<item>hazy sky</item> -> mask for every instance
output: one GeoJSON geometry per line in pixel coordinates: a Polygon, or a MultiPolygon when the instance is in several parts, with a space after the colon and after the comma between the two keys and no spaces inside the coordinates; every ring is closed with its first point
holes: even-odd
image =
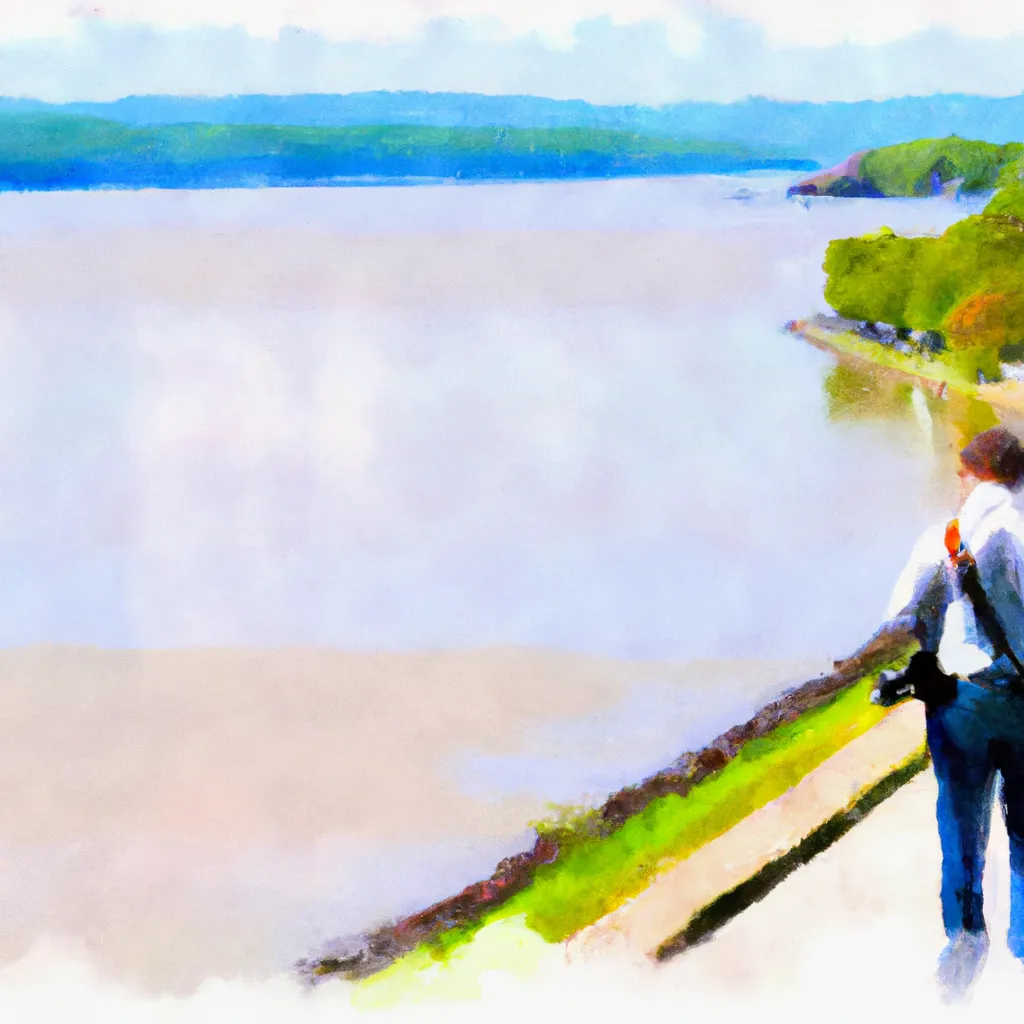
{"type": "Polygon", "coordinates": [[[855,4],[831,4],[816,0],[324,0],[109,0],[96,7],[94,0],[4,0],[0,31],[0,93],[56,100],[109,99],[132,93],[342,92],[375,89],[414,89],[530,93],[603,102],[666,102],[684,99],[730,100],[754,94],[797,99],[863,99],[941,91],[1010,95],[1024,90],[1024,4],[993,0],[860,0],[855,4]]]}

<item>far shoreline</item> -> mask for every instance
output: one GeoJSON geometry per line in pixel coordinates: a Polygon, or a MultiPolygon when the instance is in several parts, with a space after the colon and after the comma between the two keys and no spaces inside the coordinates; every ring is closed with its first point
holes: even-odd
{"type": "Polygon", "coordinates": [[[395,176],[373,175],[342,176],[318,179],[249,180],[164,182],[56,184],[15,186],[0,182],[0,196],[41,193],[178,192],[216,192],[290,189],[399,188],[453,186],[540,184],[667,180],[716,177],[733,179],[750,178],[780,178],[807,171],[806,162],[794,161],[791,167],[783,163],[736,167],[732,169],[658,170],[647,172],[624,168],[621,173],[499,176],[395,176]]]}

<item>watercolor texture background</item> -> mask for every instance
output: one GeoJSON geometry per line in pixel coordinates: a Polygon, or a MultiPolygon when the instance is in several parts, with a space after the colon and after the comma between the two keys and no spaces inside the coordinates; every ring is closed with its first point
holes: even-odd
{"type": "MultiPolygon", "coordinates": [[[[290,965],[328,939],[421,907],[479,878],[530,841],[528,825],[554,805],[597,801],[745,718],[781,689],[825,671],[873,632],[910,542],[950,501],[948,428],[941,415],[835,389],[832,360],[778,332],[785,320],[824,309],[822,255],[829,240],[876,229],[937,234],[972,208],[941,199],[792,203],[785,195],[795,172],[346,188],[0,192],[0,694],[0,1015],[9,1020],[325,1020],[360,1016],[341,983],[303,994],[290,965]]],[[[821,165],[863,146],[915,137],[930,123],[997,142],[1024,138],[1013,104],[1024,89],[1024,7],[996,1],[857,3],[639,0],[235,3],[114,0],[97,9],[56,0],[5,0],[0,38],[0,111],[155,94],[184,98],[406,90],[528,96],[614,105],[781,101],[643,115],[654,126],[685,117],[751,145],[786,147],[821,165]],[[784,104],[877,101],[871,111],[784,104]],[[935,93],[971,95],[934,115],[935,93]],[[816,117],[829,121],[820,134],[791,128],[816,117]]],[[[849,1007],[876,1000],[893,1018],[917,1005],[938,929],[932,821],[888,809],[707,946],[657,972],[629,965],[600,978],[568,970],[552,951],[533,980],[489,977],[481,1005],[395,1010],[401,1019],[730,1012],[802,1020],[860,977],[849,1007]]],[[[446,117],[489,123],[487,96],[451,99],[446,117]]],[[[1010,997],[1019,979],[996,975],[977,1012],[1010,997]]]]}

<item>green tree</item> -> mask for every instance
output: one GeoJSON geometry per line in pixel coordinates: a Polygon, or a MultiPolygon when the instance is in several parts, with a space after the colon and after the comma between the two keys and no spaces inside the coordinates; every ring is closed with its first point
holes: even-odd
{"type": "Polygon", "coordinates": [[[853,319],[885,323],[898,327],[914,327],[906,318],[906,306],[914,283],[917,264],[929,239],[907,238],[896,235],[886,227],[878,235],[832,241],[828,246],[824,266],[828,279],[825,294],[826,300],[839,315],[853,319]]]}

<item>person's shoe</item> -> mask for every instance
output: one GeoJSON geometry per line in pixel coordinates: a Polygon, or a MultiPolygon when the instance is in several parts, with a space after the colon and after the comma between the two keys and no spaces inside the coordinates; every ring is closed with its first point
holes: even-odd
{"type": "Polygon", "coordinates": [[[963,931],[952,937],[939,958],[937,977],[943,999],[946,1003],[959,1002],[967,998],[986,961],[989,947],[989,939],[986,932],[971,932],[963,931]]]}

